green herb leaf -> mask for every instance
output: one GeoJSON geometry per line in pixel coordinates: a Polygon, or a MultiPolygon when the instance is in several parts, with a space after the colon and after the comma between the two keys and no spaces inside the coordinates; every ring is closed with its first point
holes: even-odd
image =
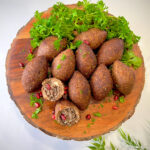
{"type": "Polygon", "coordinates": [[[133,66],[135,70],[136,69],[140,67],[142,63],[142,59],[141,58],[136,56],[133,51],[129,50],[127,51],[126,49],[124,53],[121,61],[127,65],[128,66],[133,66]]]}
{"type": "Polygon", "coordinates": [[[66,59],[66,55],[64,53],[61,58],[62,62],[63,61],[66,59]]]}
{"type": "Polygon", "coordinates": [[[61,65],[59,63],[57,66],[57,69],[60,69],[61,67],[61,65]]]}
{"type": "Polygon", "coordinates": [[[33,113],[32,116],[32,118],[37,119],[38,119],[38,115],[35,113],[33,113]]]}
{"type": "Polygon", "coordinates": [[[92,118],[92,122],[95,122],[96,119],[94,118],[92,118]]]}
{"type": "Polygon", "coordinates": [[[92,144],[91,142],[92,146],[88,146],[90,149],[95,150],[105,150],[105,139],[104,138],[100,136],[101,137],[95,138],[94,137],[93,142],[92,144]]]}
{"type": "Polygon", "coordinates": [[[132,138],[129,134],[127,134],[121,129],[118,130],[118,131],[120,134],[122,138],[126,143],[127,144],[138,150],[144,150],[147,148],[143,148],[143,147],[140,141],[135,139],[136,138],[132,138]]]}
{"type": "Polygon", "coordinates": [[[59,51],[60,45],[60,43],[61,39],[57,39],[59,40],[55,40],[54,43],[54,48],[58,51],[59,51]]]}
{"type": "Polygon", "coordinates": [[[80,40],[79,40],[78,39],[75,43],[76,48],[77,48],[84,42],[80,40]]]}
{"type": "Polygon", "coordinates": [[[97,148],[93,146],[88,146],[89,149],[93,150],[97,150],[97,148]]]}
{"type": "Polygon", "coordinates": [[[83,2],[82,1],[78,1],[77,5],[79,6],[83,5],[83,2]]]}
{"type": "Polygon", "coordinates": [[[93,114],[93,115],[97,117],[101,117],[102,115],[98,112],[93,114]]]}
{"type": "Polygon", "coordinates": [[[33,54],[29,53],[27,57],[25,58],[29,61],[30,61],[36,56],[33,54]]]}
{"type": "Polygon", "coordinates": [[[80,90],[80,94],[83,94],[83,90],[80,90]]]}
{"type": "MultiPolygon", "coordinates": [[[[33,23],[33,26],[30,31],[30,35],[32,39],[31,42],[32,47],[35,48],[40,45],[41,41],[48,37],[49,36],[57,36],[59,40],[55,41],[54,44],[56,49],[58,50],[60,46],[60,39],[65,38],[68,40],[70,47],[73,47],[75,50],[77,46],[75,46],[71,44],[75,37],[73,33],[75,30],[79,33],[86,31],[91,28],[96,28],[107,31],[107,38],[108,40],[114,38],[120,38],[124,40],[125,44],[125,50],[130,49],[132,49],[133,44],[138,42],[140,39],[140,37],[135,35],[131,29],[129,28],[129,24],[127,20],[123,17],[116,17],[108,15],[108,8],[104,3],[102,0],[99,0],[96,4],[92,3],[91,3],[87,0],[83,0],[82,2],[78,2],[78,6],[83,6],[83,10],[80,10],[76,8],[72,9],[67,7],[63,3],[59,2],[55,5],[54,5],[49,18],[42,18],[42,14],[37,11],[36,10],[35,17],[36,21],[37,22],[33,23]]],[[[135,60],[138,61],[140,60],[135,60]]]]}
{"type": "Polygon", "coordinates": [[[109,98],[110,97],[113,95],[113,90],[109,90],[111,91],[108,93],[109,98]]]}
{"type": "Polygon", "coordinates": [[[72,49],[73,50],[78,48],[83,42],[79,40],[78,40],[74,43],[71,42],[69,46],[68,44],[68,48],[72,49]]]}
{"type": "Polygon", "coordinates": [[[122,103],[126,102],[125,101],[124,96],[120,96],[122,97],[119,97],[119,101],[122,103]]]}
{"type": "Polygon", "coordinates": [[[100,104],[101,108],[103,108],[105,106],[102,104],[100,104]]]}
{"type": "Polygon", "coordinates": [[[42,110],[43,103],[42,99],[38,99],[35,95],[34,97],[34,94],[31,94],[30,97],[30,106],[34,106],[36,104],[34,103],[39,103],[40,105],[40,107],[35,110],[36,111],[32,113],[32,118],[33,118],[37,119],[38,117],[38,112],[39,114],[42,110]]]}
{"type": "Polygon", "coordinates": [[[88,122],[87,128],[90,128],[91,126],[90,122],[89,124],[88,122]]]}
{"type": "Polygon", "coordinates": [[[84,59],[87,55],[87,53],[84,53],[82,56],[84,59]]]}

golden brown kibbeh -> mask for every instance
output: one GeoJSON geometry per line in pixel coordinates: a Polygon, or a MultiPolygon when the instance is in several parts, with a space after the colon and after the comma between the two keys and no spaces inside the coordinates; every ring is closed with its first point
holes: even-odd
{"type": "Polygon", "coordinates": [[[60,47],[57,51],[57,49],[55,49],[54,43],[57,39],[58,41],[58,38],[54,36],[50,36],[48,37],[42,41],[39,47],[37,52],[37,56],[44,56],[42,55],[46,56],[49,61],[50,61],[56,56],[63,50],[66,48],[67,44],[67,41],[64,37],[60,42],[60,47]]]}
{"type": "Polygon", "coordinates": [[[79,40],[84,41],[82,42],[87,41],[88,41],[91,48],[94,49],[98,48],[106,39],[107,35],[107,32],[96,28],[92,28],[87,31],[83,32],[76,36],[75,40],[73,41],[75,42],[79,40]]]}
{"type": "Polygon", "coordinates": [[[93,51],[90,47],[90,46],[84,43],[82,43],[79,47],[76,52],[76,61],[78,70],[87,78],[91,77],[90,76],[94,71],[97,65],[97,59],[93,51]]]}
{"type": "Polygon", "coordinates": [[[112,88],[113,87],[113,83],[111,75],[109,71],[105,65],[103,64],[102,64],[98,66],[95,71],[91,77],[90,83],[92,92],[93,95],[96,100],[101,100],[106,97],[112,88]]]}
{"type": "Polygon", "coordinates": [[[126,65],[120,61],[119,62],[118,60],[114,62],[112,69],[112,75],[114,83],[115,84],[117,89],[123,94],[126,95],[130,93],[133,87],[135,80],[135,75],[132,69],[130,68],[126,65]]]}
{"type": "Polygon", "coordinates": [[[75,69],[75,56],[72,50],[70,49],[68,49],[62,52],[57,56],[54,59],[52,63],[52,72],[53,76],[63,81],[66,81],[71,78],[72,75],[75,69]]]}
{"type": "Polygon", "coordinates": [[[47,60],[45,56],[38,56],[40,57],[35,57],[32,61],[27,64],[23,72],[22,77],[22,83],[24,88],[27,92],[31,92],[38,88],[41,84],[43,80],[47,77],[48,71],[48,64],[47,60]]]}
{"type": "Polygon", "coordinates": [[[97,55],[98,63],[98,64],[102,64],[102,63],[106,65],[110,65],[116,60],[120,60],[122,57],[124,49],[124,43],[122,39],[117,38],[113,38],[113,39],[107,41],[103,43],[103,44],[100,48],[97,55]]]}
{"type": "Polygon", "coordinates": [[[87,108],[89,104],[91,96],[91,91],[90,86],[87,79],[78,71],[75,71],[70,81],[69,82],[69,96],[70,98],[74,103],[75,104],[77,105],[79,109],[83,110],[87,108]]]}

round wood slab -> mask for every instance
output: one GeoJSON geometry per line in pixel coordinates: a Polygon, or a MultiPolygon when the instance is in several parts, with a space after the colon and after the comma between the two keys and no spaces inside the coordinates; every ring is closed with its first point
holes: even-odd
{"type": "MultiPolygon", "coordinates": [[[[11,97],[16,104],[22,114],[27,121],[34,126],[38,128],[49,135],[55,136],[67,140],[71,139],[78,140],[88,140],[106,133],[117,128],[126,120],[130,118],[133,114],[136,106],[139,101],[144,84],[145,77],[145,73],[144,62],[141,67],[135,70],[136,80],[133,89],[131,93],[125,97],[125,102],[119,105],[119,110],[113,110],[112,107],[116,103],[109,97],[102,101],[96,104],[93,103],[89,105],[88,109],[81,113],[81,119],[79,123],[71,127],[62,126],[56,123],[51,117],[52,112],[52,108],[49,107],[49,103],[46,101],[44,101],[43,110],[39,114],[39,119],[32,119],[31,115],[35,110],[35,108],[30,106],[30,100],[29,98],[30,94],[26,93],[22,85],[21,81],[21,77],[23,69],[18,66],[19,62],[27,63],[26,59],[25,59],[29,52],[28,52],[31,47],[30,42],[30,36],[29,32],[35,19],[33,17],[24,27],[20,29],[16,37],[13,41],[10,49],[8,52],[6,63],[6,73],[8,88],[11,97]],[[86,120],[85,117],[87,114],[91,114],[95,121],[90,120],[86,120]],[[99,112],[103,115],[100,117],[94,117],[92,113],[99,112]],[[102,108],[100,104],[103,104],[104,107],[102,108]]],[[[141,52],[137,44],[132,47],[135,54],[143,59],[141,52]]],[[[43,17],[49,17],[51,8],[43,13],[43,17]]],[[[78,7],[75,5],[68,5],[68,7],[73,8],[78,7]]]]}

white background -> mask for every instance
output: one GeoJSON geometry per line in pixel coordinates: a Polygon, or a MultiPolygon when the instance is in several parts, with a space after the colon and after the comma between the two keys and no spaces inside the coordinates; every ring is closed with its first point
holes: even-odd
{"type": "MultiPolygon", "coordinates": [[[[64,141],[47,135],[41,131],[33,127],[24,120],[18,109],[10,98],[7,89],[5,74],[5,61],[8,49],[9,49],[12,41],[14,39],[17,32],[22,26],[26,24],[33,15],[36,10],[43,11],[52,6],[57,1],[53,0],[0,0],[0,150],[65,150],[88,150],[87,145],[89,145],[90,141],[83,142],[73,141],[64,141]]],[[[123,0],[125,1],[117,0],[103,0],[109,8],[109,12],[117,16],[125,16],[130,23],[130,27],[136,34],[141,36],[141,39],[139,43],[144,57],[146,70],[146,80],[144,89],[141,98],[140,102],[136,108],[135,114],[127,121],[123,123],[122,128],[127,131],[136,138],[140,140],[147,149],[150,150],[150,28],[150,0],[123,0]]],[[[119,149],[126,150],[130,148],[122,144],[122,142],[118,135],[117,130],[106,135],[105,134],[107,145],[110,139],[119,149]]],[[[62,3],[69,4],[77,2],[77,0],[62,0],[62,3]]],[[[109,146],[106,147],[109,149],[109,146]]]]}

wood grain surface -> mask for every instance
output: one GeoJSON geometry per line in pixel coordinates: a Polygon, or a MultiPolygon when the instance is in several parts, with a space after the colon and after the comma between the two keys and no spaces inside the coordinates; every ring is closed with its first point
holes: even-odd
{"type": "MultiPolygon", "coordinates": [[[[135,71],[136,76],[136,80],[133,89],[131,93],[125,97],[125,102],[119,105],[119,110],[113,110],[112,107],[115,103],[114,101],[108,102],[108,99],[114,99],[112,98],[107,98],[98,103],[94,103],[94,102],[89,105],[88,109],[81,113],[81,119],[78,124],[71,127],[62,126],[58,124],[51,118],[52,110],[53,110],[50,106],[49,102],[44,101],[43,110],[39,115],[39,119],[32,119],[31,115],[35,110],[35,108],[30,106],[30,100],[29,98],[30,94],[26,93],[22,85],[21,81],[21,77],[23,69],[19,67],[19,62],[23,62],[23,63],[27,64],[27,60],[25,59],[29,52],[28,52],[31,47],[30,42],[30,36],[29,32],[35,19],[33,17],[25,26],[20,29],[16,37],[13,41],[10,49],[9,49],[6,61],[6,74],[9,93],[11,97],[16,104],[22,114],[27,121],[35,127],[38,128],[49,135],[58,137],[67,140],[73,139],[76,140],[88,140],[99,136],[109,132],[110,131],[114,130],[120,126],[124,121],[130,118],[133,114],[136,106],[139,101],[144,84],[145,77],[145,73],[144,62],[142,66],[135,71]],[[95,122],[89,127],[87,127],[88,123],[91,123],[91,120],[86,120],[85,117],[88,114],[92,114],[96,112],[100,112],[102,115],[102,117],[91,117],[95,118],[95,122]],[[100,103],[104,105],[103,109],[100,105],[100,103]]],[[[143,59],[141,52],[137,44],[132,47],[135,54],[143,59]]],[[[43,13],[43,17],[49,17],[51,8],[43,13]]],[[[78,7],[75,5],[68,5],[68,7],[73,8],[78,7]]]]}

